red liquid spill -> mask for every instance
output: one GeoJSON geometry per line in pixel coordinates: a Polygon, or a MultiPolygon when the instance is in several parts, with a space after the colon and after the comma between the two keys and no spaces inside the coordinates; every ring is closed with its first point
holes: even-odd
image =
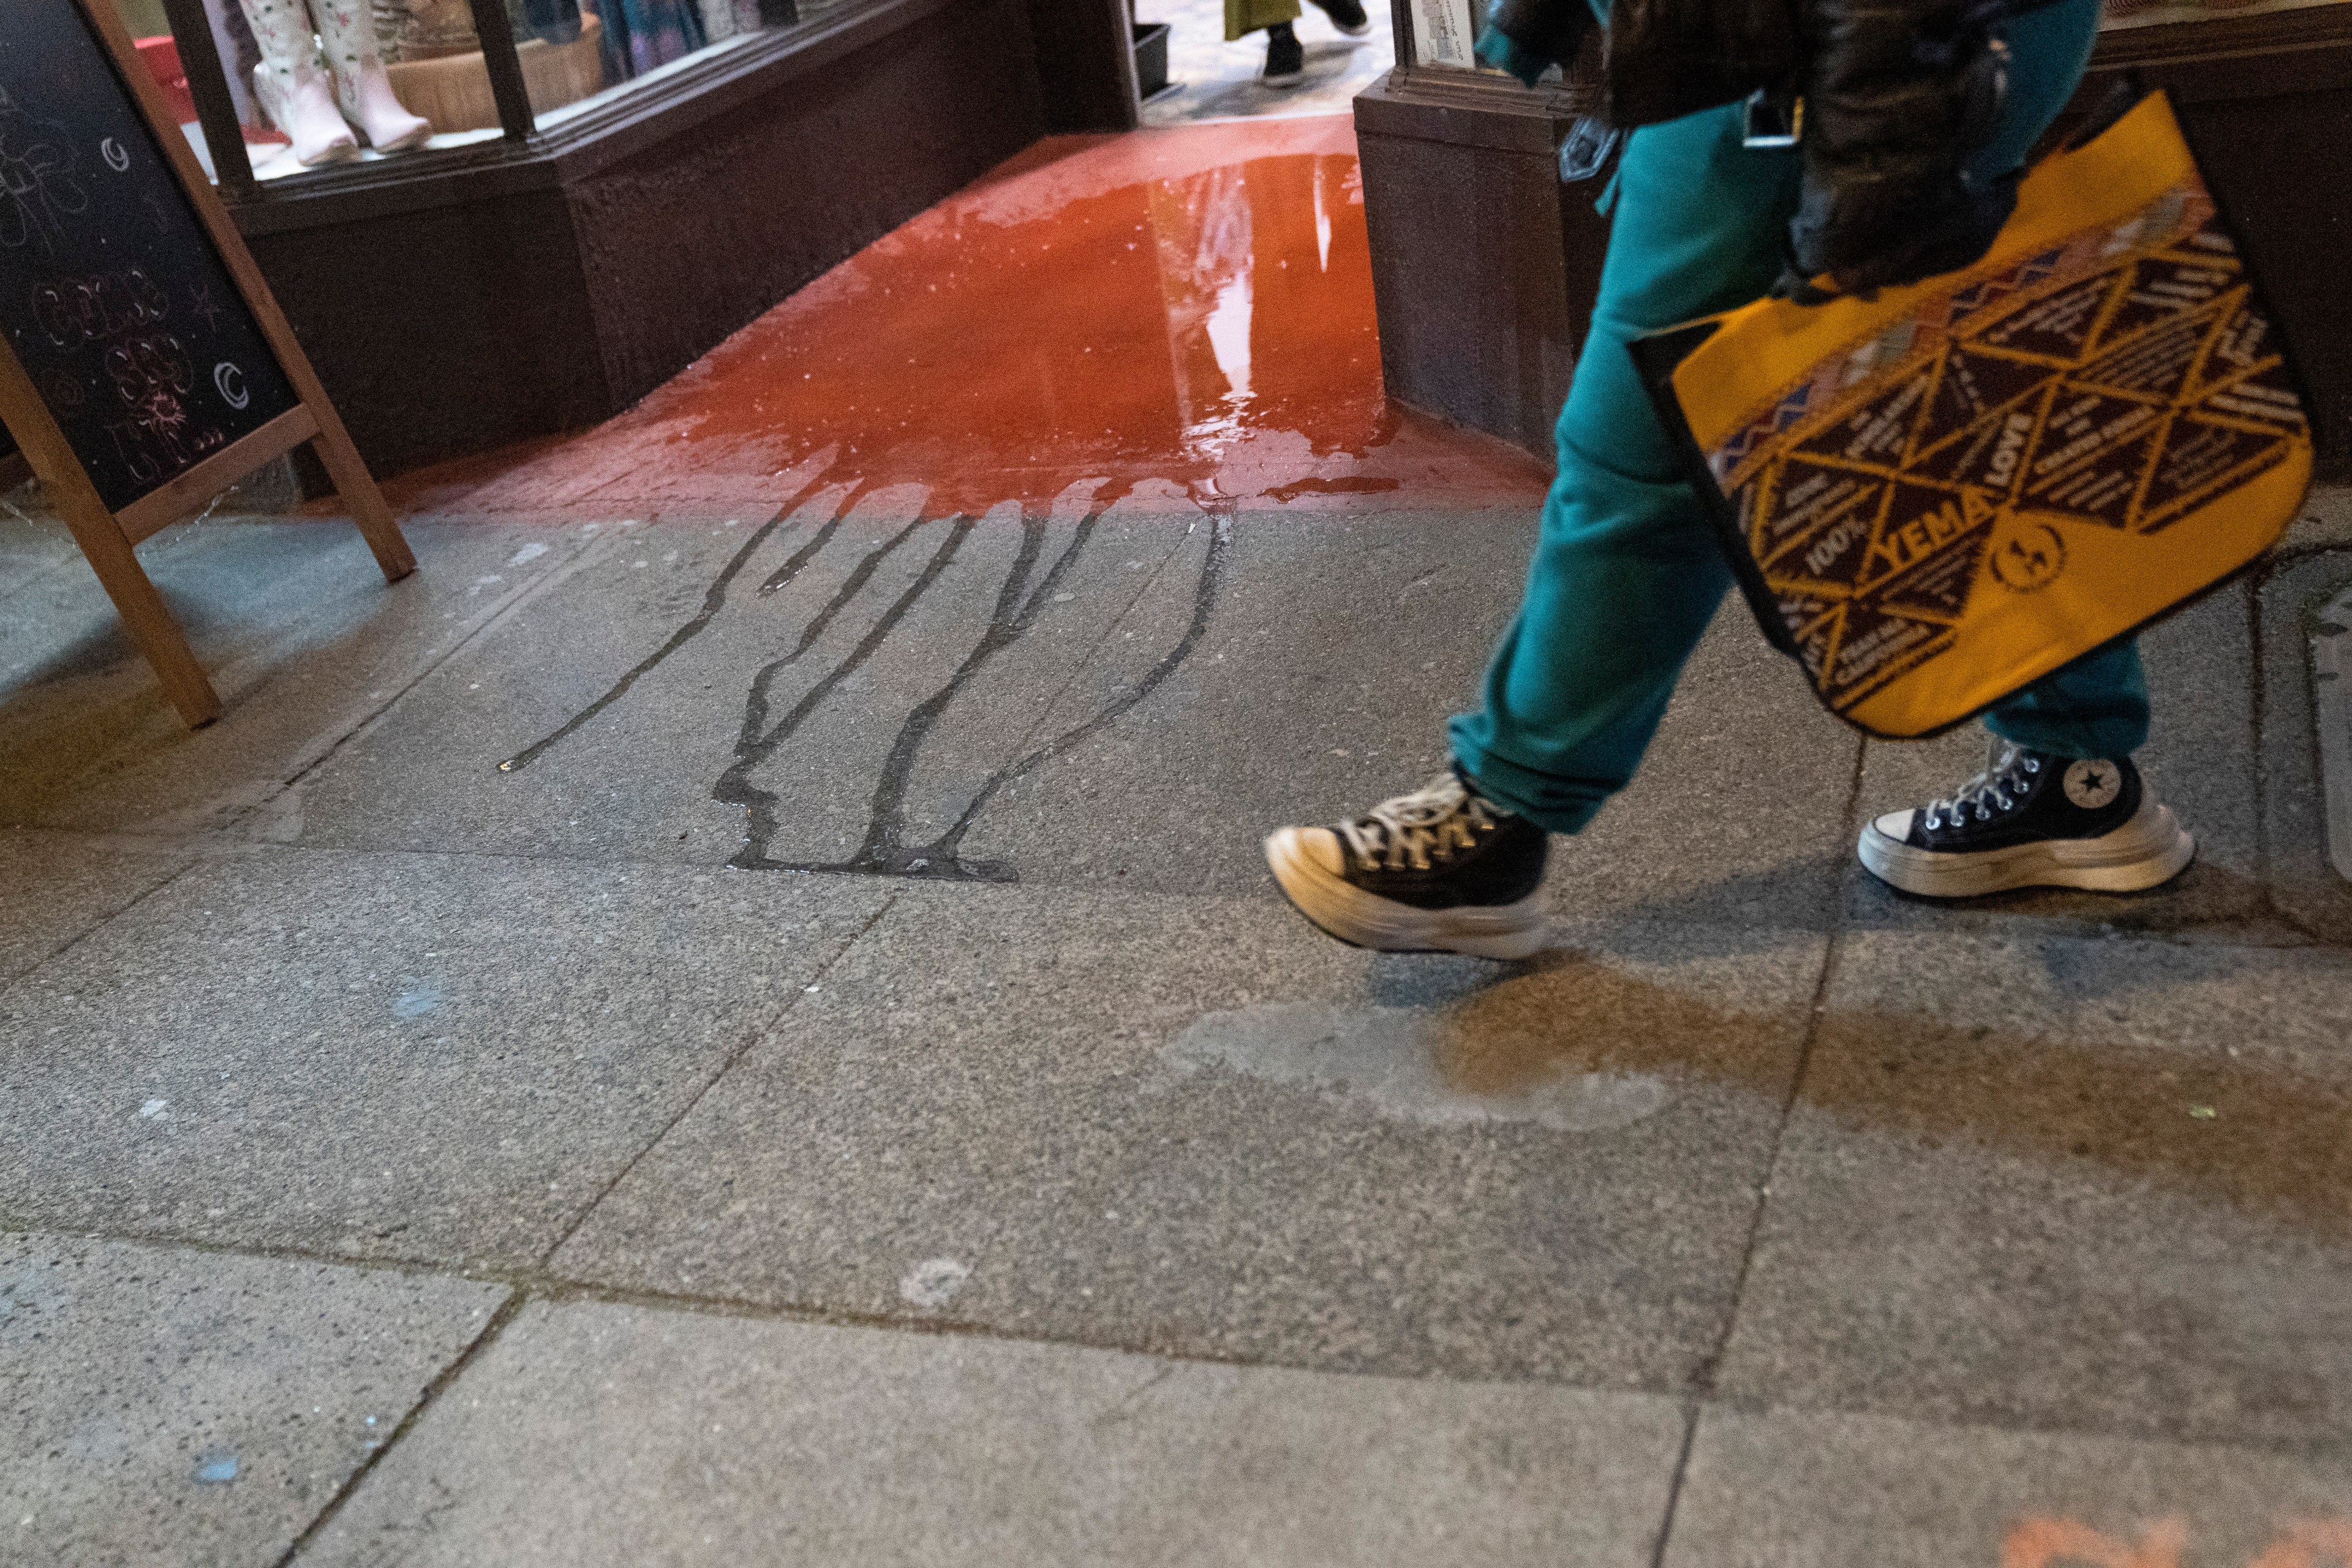
{"type": "Polygon", "coordinates": [[[835,268],[606,426],[536,457],[467,500],[504,509],[780,501],[818,479],[871,489],[923,485],[926,515],[976,514],[1009,501],[1040,510],[1077,485],[1096,488],[1097,505],[1154,481],[1202,503],[1349,497],[1433,486],[1456,500],[1526,500],[1543,482],[1533,462],[1501,444],[1394,411],[1382,393],[1361,184],[1349,121],[1333,119],[1272,121],[1111,138],[1060,138],[1040,145],[835,268]]]}

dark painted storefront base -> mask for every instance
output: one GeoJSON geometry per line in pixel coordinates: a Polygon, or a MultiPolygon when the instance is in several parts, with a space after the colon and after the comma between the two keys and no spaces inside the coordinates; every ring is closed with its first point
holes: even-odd
{"type": "Polygon", "coordinates": [[[369,462],[382,473],[589,425],[625,407],[792,291],[1051,130],[1123,128],[1132,99],[1115,91],[1126,26],[1116,0],[896,0],[826,29],[759,41],[696,66],[687,88],[628,98],[526,144],[505,143],[275,183],[235,216],[369,462]]]}
{"type": "MultiPolygon", "coordinates": [[[[1594,183],[1562,184],[1556,174],[1557,147],[1575,118],[1578,96],[1566,89],[1530,93],[1498,79],[1402,68],[1356,100],[1386,385],[1402,402],[1502,437],[1550,462],[1552,422],[1564,397],[1594,296],[1608,231],[1594,183]]],[[[2118,72],[2129,67],[2173,96],[2214,187],[2242,228],[2249,261],[2272,293],[2284,330],[2306,372],[2323,477],[2352,479],[2352,292],[2343,282],[2352,246],[2352,4],[2122,32],[2105,37],[2077,105],[2099,101],[2118,72]]]]}
{"type": "Polygon", "coordinates": [[[1356,116],[1385,381],[1391,397],[1498,437],[1549,461],[1551,425],[1563,401],[1589,320],[1609,229],[1589,182],[1564,185],[1558,174],[1558,147],[1577,116],[1566,93],[1500,92],[1441,73],[1398,70],[1357,98],[1356,116]]]}

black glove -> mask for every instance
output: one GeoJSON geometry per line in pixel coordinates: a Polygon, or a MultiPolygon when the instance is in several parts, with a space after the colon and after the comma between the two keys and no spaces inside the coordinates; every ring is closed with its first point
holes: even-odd
{"type": "Polygon", "coordinates": [[[2006,90],[2008,54],[1997,30],[2003,6],[1993,0],[1801,0],[1811,59],[1803,75],[1802,193],[1788,233],[1788,267],[1774,293],[1804,300],[1820,297],[1811,281],[1825,274],[1841,292],[1864,293],[1963,268],[1983,257],[2016,205],[2015,175],[1979,186],[1966,180],[1964,167],[1997,129],[2006,90]]]}

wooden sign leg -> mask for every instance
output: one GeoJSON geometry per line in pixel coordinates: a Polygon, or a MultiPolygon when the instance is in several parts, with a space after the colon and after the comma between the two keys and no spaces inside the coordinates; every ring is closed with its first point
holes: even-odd
{"type": "Polygon", "coordinates": [[[220,717],[224,709],[182,631],[136,558],[131,544],[111,515],[101,510],[88,516],[83,507],[68,503],[62,508],[71,530],[136,644],[154,671],[163,689],[190,728],[198,728],[220,717]]]}
{"type": "Polygon", "coordinates": [[[386,501],[332,408],[322,396],[310,404],[321,429],[311,444],[374,554],[387,582],[397,582],[415,571],[416,563],[386,501]]]}

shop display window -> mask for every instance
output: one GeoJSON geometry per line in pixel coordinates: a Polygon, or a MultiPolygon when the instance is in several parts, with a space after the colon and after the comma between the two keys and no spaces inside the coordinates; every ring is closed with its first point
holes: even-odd
{"type": "Polygon", "coordinates": [[[530,138],[581,120],[613,100],[680,81],[697,64],[877,2],[873,0],[112,0],[207,173],[232,198],[287,179],[530,138]],[[236,149],[215,153],[232,125],[236,149]]]}
{"type": "MultiPolygon", "coordinates": [[[[1402,11],[1406,47],[1400,56],[1411,68],[1474,74],[1491,84],[1517,87],[1509,74],[1485,64],[1474,51],[1484,26],[1489,0],[1398,0],[1398,8],[1402,11]]],[[[1547,83],[1557,83],[1559,74],[1556,67],[1542,79],[1547,83]]]]}
{"type": "MultiPolygon", "coordinates": [[[[1475,42],[1484,19],[1485,0],[1408,0],[1409,62],[1415,67],[1475,71],[1493,76],[1474,55],[1475,42]]],[[[2115,33],[2150,26],[2315,10],[2321,7],[2352,7],[2352,0],[2107,0],[2105,31],[2115,33]]]]}
{"type": "Polygon", "coordinates": [[[1477,69],[1479,63],[1473,52],[1481,19],[1475,0],[1411,0],[1412,64],[1462,69],[1477,69]]]}
{"type": "Polygon", "coordinates": [[[2319,6],[2352,4],[2352,0],[2107,0],[2105,29],[2111,32],[2145,26],[2311,9],[2319,6]]]}

